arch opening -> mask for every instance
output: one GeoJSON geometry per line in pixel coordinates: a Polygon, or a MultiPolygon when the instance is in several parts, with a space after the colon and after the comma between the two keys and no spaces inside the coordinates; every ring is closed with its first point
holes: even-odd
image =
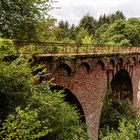
{"type": "Polygon", "coordinates": [[[118,64],[120,67],[121,69],[123,67],[123,63],[124,63],[122,58],[119,58],[118,64]]]}
{"type": "Polygon", "coordinates": [[[105,66],[105,65],[103,61],[99,60],[97,63],[97,65],[99,65],[103,71],[105,66]]]}
{"type": "Polygon", "coordinates": [[[85,69],[88,73],[90,69],[90,65],[86,62],[82,62],[79,66],[79,68],[82,68],[85,69]]]}
{"type": "Polygon", "coordinates": [[[136,66],[136,57],[133,57],[133,62],[136,66]]]}
{"type": "Polygon", "coordinates": [[[118,99],[122,100],[126,100],[133,101],[133,91],[131,77],[130,77],[128,72],[125,70],[120,70],[120,71],[116,73],[111,82],[111,88],[113,96],[117,98],[118,99]]]}
{"type": "Polygon", "coordinates": [[[57,91],[63,90],[63,93],[61,94],[65,94],[64,98],[64,102],[65,101],[72,105],[73,106],[75,106],[77,108],[80,115],[81,122],[86,123],[84,112],[82,107],[76,96],[68,89],[60,86],[52,86],[51,89],[52,91],[56,90],[57,91]]]}
{"type": "Polygon", "coordinates": [[[62,64],[58,66],[56,70],[59,75],[65,76],[69,76],[70,75],[72,71],[70,67],[66,64],[62,64]]]}
{"type": "Polygon", "coordinates": [[[123,59],[121,58],[119,58],[119,64],[123,64],[123,59]]]}
{"type": "Polygon", "coordinates": [[[108,130],[115,129],[113,130],[118,130],[119,123],[122,119],[124,117],[128,116],[132,116],[135,114],[134,110],[131,110],[133,98],[133,94],[131,78],[126,70],[122,69],[123,70],[118,71],[113,78],[110,84],[111,84],[111,91],[108,91],[104,100],[103,107],[102,105],[102,110],[100,118],[100,121],[99,132],[103,132],[102,133],[105,137],[108,133],[108,130]]]}
{"type": "Polygon", "coordinates": [[[112,58],[110,61],[110,63],[114,69],[115,66],[115,62],[112,58]]]}

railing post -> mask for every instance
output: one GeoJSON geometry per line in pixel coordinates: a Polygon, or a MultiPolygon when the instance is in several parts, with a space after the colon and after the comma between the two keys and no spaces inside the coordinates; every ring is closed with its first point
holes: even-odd
{"type": "Polygon", "coordinates": [[[86,46],[86,54],[88,54],[88,44],[86,44],[85,48],[86,46]]]}
{"type": "Polygon", "coordinates": [[[17,56],[19,53],[19,49],[17,43],[16,45],[16,52],[17,56]]]}
{"type": "Polygon", "coordinates": [[[81,45],[77,45],[77,55],[79,55],[79,46],[81,45]]]}
{"type": "Polygon", "coordinates": [[[37,50],[37,46],[40,44],[37,45],[36,43],[34,44],[35,48],[35,53],[38,54],[37,50]]]}
{"type": "Polygon", "coordinates": [[[52,50],[50,51],[51,53],[51,57],[53,55],[54,47],[52,42],[51,45],[52,50]]]}
{"type": "Polygon", "coordinates": [[[69,53],[71,53],[71,44],[70,47],[69,53]]]}
{"type": "Polygon", "coordinates": [[[27,48],[28,45],[33,45],[35,50],[35,54],[40,54],[38,53],[44,54],[48,53],[47,54],[52,56],[56,54],[67,55],[71,54],[78,55],[86,55],[91,53],[96,54],[102,54],[119,53],[139,53],[140,51],[140,47],[134,46],[124,46],[112,45],[106,44],[108,45],[103,45],[103,44],[99,46],[100,45],[94,44],[80,44],[68,43],[64,43],[42,42],[14,42],[15,46],[16,54],[18,55],[20,52],[20,48],[23,47],[24,47],[24,53],[30,53],[27,48]]]}
{"type": "Polygon", "coordinates": [[[68,52],[67,54],[68,51],[67,50],[68,46],[68,42],[66,45],[65,43],[65,54],[68,55],[68,52]]]}
{"type": "Polygon", "coordinates": [[[110,45],[108,45],[107,48],[107,52],[109,55],[110,51],[110,45]]]}
{"type": "Polygon", "coordinates": [[[94,45],[93,52],[95,55],[96,51],[96,47],[98,46],[94,45]]]}

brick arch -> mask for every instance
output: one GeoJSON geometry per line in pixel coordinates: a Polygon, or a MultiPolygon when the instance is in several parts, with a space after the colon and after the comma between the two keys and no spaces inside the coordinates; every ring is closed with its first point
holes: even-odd
{"type": "Polygon", "coordinates": [[[132,59],[134,64],[136,64],[137,59],[136,59],[135,55],[132,59]]]}
{"type": "Polygon", "coordinates": [[[109,61],[106,65],[106,71],[108,69],[113,70],[114,69],[116,65],[116,61],[115,60],[111,58],[110,60],[109,58],[109,61]]]}
{"type": "Polygon", "coordinates": [[[98,60],[96,63],[97,66],[101,66],[100,67],[103,71],[105,67],[105,64],[102,60],[98,60]]]}
{"type": "Polygon", "coordinates": [[[83,123],[87,123],[86,122],[84,111],[78,99],[71,91],[70,89],[69,91],[69,89],[62,86],[56,85],[55,85],[51,87],[51,90],[55,91],[54,90],[58,91],[62,90],[62,94],[66,95],[64,97],[64,101],[68,102],[68,103],[77,108],[81,118],[80,118],[83,123]]]}
{"type": "Polygon", "coordinates": [[[110,63],[113,68],[115,67],[116,63],[114,59],[110,59],[110,63]]]}
{"type": "Polygon", "coordinates": [[[118,64],[123,65],[124,61],[123,58],[120,57],[118,60],[118,64]]]}
{"type": "Polygon", "coordinates": [[[87,62],[83,62],[79,65],[78,69],[81,68],[86,69],[87,74],[91,69],[91,67],[89,63],[87,62]]]}
{"type": "Polygon", "coordinates": [[[67,64],[60,64],[60,66],[59,64],[54,72],[58,74],[58,75],[69,76],[71,74],[72,70],[72,68],[67,64]]]}
{"type": "Polygon", "coordinates": [[[133,101],[133,90],[132,81],[130,76],[127,70],[123,69],[120,70],[116,73],[112,79],[110,85],[111,83],[111,88],[114,96],[120,99],[126,100],[125,99],[132,101],[133,101]]]}

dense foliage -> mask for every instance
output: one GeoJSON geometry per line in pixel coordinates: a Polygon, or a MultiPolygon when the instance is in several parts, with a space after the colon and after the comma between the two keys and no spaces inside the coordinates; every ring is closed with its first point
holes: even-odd
{"type": "MultiPolygon", "coordinates": [[[[60,140],[65,139],[70,140],[72,139],[77,140],[81,139],[82,140],[87,140],[88,137],[85,131],[85,126],[81,123],[79,114],[76,108],[72,106],[64,101],[64,94],[60,94],[63,92],[54,91],[50,91],[51,85],[45,81],[39,85],[35,84],[39,77],[38,75],[32,75],[33,71],[37,68],[30,66],[29,59],[21,57],[11,61],[5,61],[5,57],[8,58],[8,55],[0,58],[0,121],[0,139],[5,140],[11,140],[15,139],[20,140],[27,140],[31,139],[33,140],[42,138],[43,139],[47,139],[60,140]]],[[[3,42],[2,46],[8,51],[12,48],[12,44],[10,40],[6,40],[8,43],[3,42]]],[[[30,57],[30,63],[32,61],[30,57]]]]}
{"type": "Polygon", "coordinates": [[[15,49],[14,45],[12,41],[7,39],[1,39],[0,37],[0,59],[4,59],[3,58],[10,55],[14,55],[15,53],[15,49]]]}
{"type": "Polygon", "coordinates": [[[127,120],[123,119],[120,123],[118,129],[118,131],[113,130],[106,135],[108,136],[103,137],[102,140],[139,140],[140,138],[140,117],[137,117],[130,121],[131,120],[127,120]]]}
{"type": "Polygon", "coordinates": [[[37,28],[36,30],[39,21],[40,21],[46,16],[50,6],[50,0],[13,0],[1,0],[0,3],[0,32],[4,38],[10,38],[20,40],[33,40],[37,39],[37,28]]]}
{"type": "Polygon", "coordinates": [[[59,21],[58,24],[56,19],[48,15],[48,11],[52,8],[50,8],[51,0],[47,1],[43,0],[35,0],[37,1],[29,0],[27,3],[26,0],[20,1],[11,1],[6,0],[0,2],[0,33],[2,37],[9,38],[17,40],[32,41],[57,42],[66,42],[64,43],[70,42],[79,44],[84,43],[106,44],[110,44],[114,45],[115,44],[125,46],[140,46],[140,19],[134,18],[126,19],[124,15],[121,11],[117,11],[109,15],[104,14],[99,17],[99,19],[96,19],[92,16],[88,14],[82,17],[78,25],[73,25],[75,24],[70,25],[67,21],[59,21]]]}
{"type": "MultiPolygon", "coordinates": [[[[125,131],[129,131],[129,127],[128,129],[127,126],[130,123],[134,123],[136,124],[139,119],[138,114],[138,110],[134,107],[133,107],[132,103],[128,100],[121,100],[114,97],[112,92],[110,91],[107,95],[106,99],[105,99],[101,115],[100,122],[100,129],[99,127],[100,135],[100,139],[107,140],[114,140],[116,139],[123,140],[124,137],[124,139],[128,136],[123,135],[125,136],[121,139],[119,139],[119,138],[123,137],[119,135],[119,132],[123,134],[127,133],[125,131]],[[124,132],[123,131],[124,127],[126,127],[125,129],[124,132]],[[110,139],[111,138],[113,139],[110,139]]],[[[129,133],[131,133],[132,129],[131,129],[129,133]]],[[[138,130],[139,132],[139,127],[138,130]]]]}
{"type": "Polygon", "coordinates": [[[117,12],[110,15],[106,15],[106,14],[100,16],[98,20],[88,14],[86,15],[82,18],[77,26],[71,25],[67,22],[63,21],[60,21],[58,25],[55,29],[54,31],[56,36],[56,39],[62,41],[60,42],[64,42],[66,40],[70,42],[77,42],[83,43],[82,40],[86,38],[90,38],[85,40],[93,40],[89,42],[90,41],[85,42],[84,40],[84,43],[106,44],[128,45],[131,46],[131,45],[135,46],[139,46],[140,44],[140,20],[136,18],[134,18],[126,19],[122,12],[121,11],[117,11],[117,12]]]}

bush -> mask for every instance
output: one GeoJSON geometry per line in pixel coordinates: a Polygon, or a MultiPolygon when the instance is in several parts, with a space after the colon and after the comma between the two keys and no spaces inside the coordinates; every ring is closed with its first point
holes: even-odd
{"type": "Polygon", "coordinates": [[[112,93],[112,91],[110,91],[107,96],[104,102],[104,106],[103,107],[101,116],[100,121],[100,137],[108,135],[108,134],[112,129],[117,131],[119,126],[119,122],[121,122],[123,118],[124,119],[129,121],[132,120],[137,116],[137,109],[133,107],[133,106],[130,101],[122,100],[120,100],[114,97],[112,93]]]}
{"type": "Polygon", "coordinates": [[[34,108],[38,108],[39,110],[39,120],[43,120],[46,118],[47,118],[49,123],[49,127],[52,131],[52,134],[51,132],[45,137],[48,139],[56,140],[60,140],[65,139],[70,140],[72,139],[77,140],[81,139],[86,140],[88,139],[87,135],[85,132],[85,128],[82,124],[80,120],[80,116],[76,108],[75,108],[71,106],[62,99],[64,99],[64,95],[60,93],[62,93],[62,91],[58,92],[59,91],[53,91],[53,93],[50,89],[50,86],[45,83],[42,83],[35,91],[33,94],[33,96],[31,98],[31,106],[34,110],[34,108]]]}
{"type": "Polygon", "coordinates": [[[0,38],[0,59],[2,59],[7,56],[11,55],[15,55],[16,52],[15,47],[12,41],[8,39],[4,39],[0,38]]]}
{"type": "Polygon", "coordinates": [[[0,132],[2,140],[9,139],[9,140],[16,139],[22,140],[25,139],[25,140],[32,139],[34,140],[40,138],[56,140],[60,140],[64,139],[71,140],[71,139],[76,140],[88,140],[88,137],[85,131],[85,127],[81,124],[80,117],[78,113],[75,108],[71,106],[67,103],[63,101],[63,99],[64,95],[61,94],[61,90],[60,92],[56,91],[52,92],[49,85],[45,83],[42,83],[41,85],[37,87],[32,89],[33,93],[28,102],[28,106],[22,109],[19,107],[16,108],[16,111],[9,115],[5,121],[3,121],[2,126],[1,132],[0,132]]]}
{"type": "Polygon", "coordinates": [[[48,120],[46,119],[42,120],[44,121],[39,120],[38,111],[38,109],[32,110],[30,110],[27,106],[23,111],[19,106],[18,108],[17,106],[16,111],[12,116],[12,114],[8,116],[8,117],[2,125],[2,129],[0,133],[0,136],[1,140],[14,140],[12,139],[21,140],[26,140],[39,138],[46,135],[50,132],[51,132],[51,129],[48,128],[48,120]]]}
{"type": "Polygon", "coordinates": [[[122,46],[132,46],[130,42],[130,40],[126,39],[125,39],[121,41],[120,44],[122,46]]]}
{"type": "Polygon", "coordinates": [[[0,60],[0,119],[3,120],[5,119],[8,114],[14,111],[17,106],[25,105],[25,103],[30,96],[31,94],[31,88],[33,85],[35,79],[36,78],[32,76],[32,71],[31,73],[30,65],[26,59],[22,58],[19,58],[11,62],[1,62],[0,60]]]}
{"type": "Polygon", "coordinates": [[[101,138],[101,140],[139,140],[140,138],[140,117],[137,117],[132,120],[130,121],[124,119],[120,122],[119,126],[118,131],[113,130],[107,134],[107,136],[101,138]]]}
{"type": "Polygon", "coordinates": [[[87,140],[88,137],[85,131],[85,128],[81,122],[79,114],[76,108],[63,101],[64,96],[61,93],[63,92],[55,92],[57,91],[51,92],[49,83],[43,83],[39,85],[34,84],[39,77],[37,75],[33,76],[32,74],[33,72],[30,64],[28,59],[22,58],[18,58],[12,62],[6,62],[0,61],[0,121],[1,119],[0,126],[0,138],[3,140],[11,140],[15,139],[20,140],[27,140],[31,139],[33,140],[42,138],[47,139],[60,140],[64,139],[71,140],[71,139],[76,140],[87,140]]]}

